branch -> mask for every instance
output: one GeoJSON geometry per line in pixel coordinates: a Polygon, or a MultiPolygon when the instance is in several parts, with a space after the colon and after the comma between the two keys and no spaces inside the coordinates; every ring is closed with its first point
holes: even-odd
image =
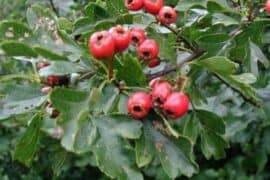
{"type": "Polygon", "coordinates": [[[161,24],[168,29],[177,36],[177,40],[178,38],[179,40],[184,42],[188,48],[192,50],[193,51],[195,51],[196,50],[188,40],[184,37],[179,34],[179,31],[178,31],[170,26],[171,25],[161,24]]]}
{"type": "Polygon", "coordinates": [[[146,75],[148,80],[154,79],[154,78],[158,77],[163,76],[170,73],[175,71],[180,68],[186,63],[191,61],[199,57],[204,54],[205,51],[201,50],[198,50],[185,59],[180,63],[175,66],[168,67],[162,71],[152,74],[148,74],[146,75]]]}
{"type": "Polygon", "coordinates": [[[58,17],[59,15],[59,14],[56,7],[55,6],[53,0],[50,0],[50,4],[52,8],[52,9],[55,13],[58,17]]]}

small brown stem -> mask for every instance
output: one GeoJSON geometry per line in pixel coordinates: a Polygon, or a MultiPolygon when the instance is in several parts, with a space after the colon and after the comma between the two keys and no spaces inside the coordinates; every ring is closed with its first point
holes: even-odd
{"type": "Polygon", "coordinates": [[[179,34],[179,31],[178,31],[170,26],[170,25],[163,24],[163,26],[167,28],[168,29],[177,36],[177,40],[178,38],[179,40],[184,42],[188,48],[189,48],[193,51],[195,51],[195,49],[189,41],[184,37],[179,34]]]}
{"type": "Polygon", "coordinates": [[[94,72],[88,72],[84,74],[78,79],[79,81],[83,80],[88,79],[94,75],[96,73],[94,72]]]}
{"type": "Polygon", "coordinates": [[[108,64],[108,78],[110,81],[113,77],[113,60],[111,59],[106,60],[109,62],[107,62],[108,64]]]}
{"type": "Polygon", "coordinates": [[[170,73],[175,71],[183,66],[184,64],[197,58],[204,54],[205,51],[201,50],[197,50],[196,52],[190,55],[190,56],[185,59],[180,63],[175,66],[171,66],[167,68],[162,71],[152,74],[148,74],[146,75],[148,80],[152,80],[153,79],[170,73]]]}

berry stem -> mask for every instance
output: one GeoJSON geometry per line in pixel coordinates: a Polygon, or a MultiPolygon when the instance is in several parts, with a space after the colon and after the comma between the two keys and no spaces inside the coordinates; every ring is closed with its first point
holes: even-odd
{"type": "Polygon", "coordinates": [[[165,125],[168,129],[171,134],[172,135],[177,138],[181,137],[180,136],[179,133],[174,130],[166,119],[162,114],[157,111],[156,110],[157,113],[162,119],[165,125]]]}
{"type": "Polygon", "coordinates": [[[109,59],[108,62],[108,78],[110,81],[113,77],[113,63],[112,59],[109,59]]]}
{"type": "Polygon", "coordinates": [[[180,80],[181,81],[180,88],[180,92],[183,92],[188,82],[188,77],[181,77],[180,80]]]}

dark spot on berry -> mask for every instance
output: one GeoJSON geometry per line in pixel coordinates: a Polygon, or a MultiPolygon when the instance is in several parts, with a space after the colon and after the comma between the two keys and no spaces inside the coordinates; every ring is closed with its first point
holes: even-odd
{"type": "Polygon", "coordinates": [[[98,41],[101,41],[103,39],[103,35],[99,35],[97,38],[98,41]]]}
{"type": "Polygon", "coordinates": [[[150,56],[150,53],[146,51],[144,53],[143,51],[143,56],[147,58],[151,57],[150,56]]]}
{"type": "Polygon", "coordinates": [[[139,106],[134,106],[133,109],[135,112],[142,112],[143,111],[141,107],[139,106]]]}
{"type": "Polygon", "coordinates": [[[157,104],[162,105],[164,103],[162,99],[159,97],[155,100],[157,104]]]}
{"type": "Polygon", "coordinates": [[[129,5],[133,3],[133,0],[128,0],[127,2],[129,5]]]}
{"type": "Polygon", "coordinates": [[[171,13],[165,13],[164,16],[166,19],[171,19],[172,17],[171,13]]]}
{"type": "Polygon", "coordinates": [[[174,114],[172,111],[168,110],[165,111],[168,116],[173,116],[174,114]]]}
{"type": "Polygon", "coordinates": [[[132,37],[132,42],[137,43],[139,42],[139,39],[136,37],[132,37]]]}

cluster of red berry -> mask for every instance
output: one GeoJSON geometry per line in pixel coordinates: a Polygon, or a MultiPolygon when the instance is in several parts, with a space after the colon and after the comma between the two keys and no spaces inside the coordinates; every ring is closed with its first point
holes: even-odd
{"type": "Polygon", "coordinates": [[[158,65],[160,61],[158,57],[159,49],[158,43],[152,39],[147,39],[146,34],[144,30],[140,28],[134,28],[130,30],[119,25],[111,28],[109,31],[102,31],[93,33],[89,40],[89,50],[92,55],[97,59],[112,60],[115,53],[120,53],[126,50],[129,46],[131,44],[137,47],[137,51],[139,58],[140,58],[148,62],[148,67],[154,67],[158,65]]]}
{"type": "Polygon", "coordinates": [[[175,10],[172,7],[168,6],[164,6],[164,0],[125,0],[125,5],[129,11],[137,11],[142,9],[142,8],[147,12],[155,16],[160,23],[164,25],[169,25],[176,22],[177,18],[177,14],[175,10]]]}
{"type": "Polygon", "coordinates": [[[166,116],[171,119],[177,119],[181,117],[188,111],[189,105],[189,98],[182,92],[174,92],[172,87],[170,83],[159,78],[152,80],[149,84],[149,85],[152,90],[150,94],[149,94],[145,92],[137,92],[130,96],[128,100],[128,111],[131,116],[136,119],[141,119],[147,116],[149,112],[151,109],[151,107],[161,109],[165,116],[166,116]]]}

